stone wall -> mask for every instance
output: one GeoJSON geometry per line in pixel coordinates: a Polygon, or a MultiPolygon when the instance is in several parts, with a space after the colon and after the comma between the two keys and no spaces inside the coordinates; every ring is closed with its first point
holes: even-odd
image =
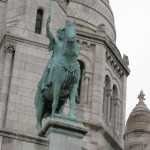
{"type": "Polygon", "coordinates": [[[0,41],[3,35],[4,35],[5,29],[5,14],[6,4],[5,0],[1,0],[0,3],[0,41]]]}
{"type": "Polygon", "coordinates": [[[32,136],[32,137],[24,135],[18,134],[16,137],[16,134],[8,133],[3,132],[3,138],[1,142],[2,142],[2,145],[1,150],[24,150],[28,149],[33,150],[48,150],[48,141],[44,139],[35,137],[32,136]]]}

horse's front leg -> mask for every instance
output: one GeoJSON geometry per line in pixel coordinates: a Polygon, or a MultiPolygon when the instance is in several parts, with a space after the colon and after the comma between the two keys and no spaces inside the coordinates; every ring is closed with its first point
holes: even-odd
{"type": "Polygon", "coordinates": [[[51,117],[55,117],[54,116],[56,112],[56,108],[57,110],[59,100],[60,90],[61,88],[60,83],[54,83],[53,88],[53,99],[52,110],[51,117]]]}
{"type": "Polygon", "coordinates": [[[37,120],[37,126],[36,124],[37,129],[40,129],[42,126],[42,121],[44,114],[44,105],[45,107],[44,101],[42,98],[41,101],[38,103],[36,112],[37,120]]]}
{"type": "Polygon", "coordinates": [[[72,119],[76,119],[75,111],[76,103],[75,101],[76,99],[77,92],[78,84],[75,84],[75,86],[74,84],[70,90],[69,99],[69,104],[70,108],[69,112],[68,117],[72,119]]]}

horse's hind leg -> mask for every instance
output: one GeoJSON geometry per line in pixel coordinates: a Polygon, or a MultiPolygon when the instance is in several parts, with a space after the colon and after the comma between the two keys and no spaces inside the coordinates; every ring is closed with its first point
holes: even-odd
{"type": "Polygon", "coordinates": [[[68,116],[70,117],[68,118],[75,119],[76,119],[75,111],[76,101],[75,103],[77,92],[78,84],[77,84],[73,85],[74,86],[70,89],[69,102],[70,108],[68,116]]]}
{"type": "Polygon", "coordinates": [[[58,106],[59,96],[61,87],[59,82],[59,84],[57,83],[56,82],[53,86],[53,99],[52,110],[51,117],[55,117],[54,116],[56,112],[56,110],[58,106]]]}
{"type": "Polygon", "coordinates": [[[42,121],[44,114],[44,109],[45,103],[44,105],[44,100],[42,99],[38,104],[37,111],[36,109],[37,121],[37,127],[39,130],[42,126],[42,121]]]}

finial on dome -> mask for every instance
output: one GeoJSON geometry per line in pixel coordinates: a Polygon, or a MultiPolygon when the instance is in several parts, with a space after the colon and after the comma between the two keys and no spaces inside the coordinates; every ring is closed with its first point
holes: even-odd
{"type": "Polygon", "coordinates": [[[144,90],[141,90],[139,95],[138,96],[139,102],[143,102],[145,99],[145,95],[143,91],[144,90]]]}

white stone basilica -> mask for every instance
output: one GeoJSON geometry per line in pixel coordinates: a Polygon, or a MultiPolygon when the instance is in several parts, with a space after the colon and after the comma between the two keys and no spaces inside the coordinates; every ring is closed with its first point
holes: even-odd
{"type": "MultiPolygon", "coordinates": [[[[77,27],[77,39],[81,46],[81,50],[79,60],[82,72],[80,83],[79,93],[80,97],[77,106],[77,115],[88,129],[88,133],[84,139],[82,149],[85,150],[124,150],[125,115],[126,97],[126,90],[127,78],[130,72],[129,67],[129,61],[126,55],[122,57],[115,43],[116,41],[116,32],[114,24],[114,17],[108,0],[54,0],[52,3],[52,20],[50,28],[54,35],[57,29],[63,26],[68,18],[75,20],[77,27]]],[[[49,144],[47,138],[42,138],[37,135],[37,131],[35,125],[35,117],[34,98],[37,84],[47,63],[50,54],[48,51],[48,39],[46,36],[46,22],[49,15],[49,0],[0,0],[0,150],[48,150],[48,146],[49,144]]],[[[145,145],[141,145],[143,149],[138,148],[136,149],[133,145],[137,143],[132,140],[132,132],[129,131],[132,129],[132,116],[130,121],[128,121],[127,128],[125,135],[125,144],[126,150],[144,150],[145,145]]],[[[141,100],[138,105],[140,109],[144,108],[145,116],[149,110],[148,110],[141,100]]]]}

